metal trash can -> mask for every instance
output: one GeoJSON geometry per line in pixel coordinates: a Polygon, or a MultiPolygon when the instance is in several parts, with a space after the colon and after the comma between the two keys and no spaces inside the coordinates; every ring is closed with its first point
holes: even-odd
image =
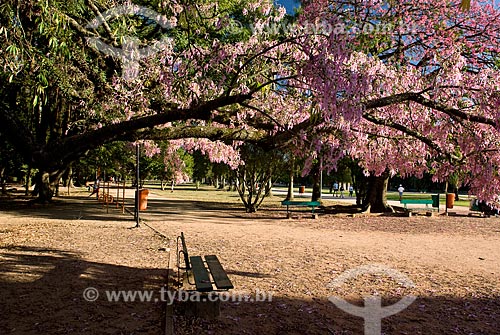
{"type": "Polygon", "coordinates": [[[450,193],[446,195],[446,208],[452,209],[454,205],[455,195],[456,194],[450,193]]]}
{"type": "Polygon", "coordinates": [[[439,199],[440,195],[438,194],[435,195],[431,195],[432,199],[432,207],[437,208],[438,208],[439,211],[439,199]]]}
{"type": "Polygon", "coordinates": [[[141,211],[147,209],[147,202],[149,191],[148,189],[143,189],[139,190],[139,208],[141,211]]]}
{"type": "Polygon", "coordinates": [[[304,194],[305,192],[305,186],[300,186],[299,189],[299,194],[304,194]]]}

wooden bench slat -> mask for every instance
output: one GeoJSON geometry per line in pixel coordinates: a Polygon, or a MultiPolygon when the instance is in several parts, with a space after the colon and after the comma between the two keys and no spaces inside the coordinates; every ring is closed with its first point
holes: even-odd
{"type": "Polygon", "coordinates": [[[207,270],[204,265],[204,263],[201,256],[190,256],[190,260],[192,271],[195,281],[197,291],[204,292],[209,292],[213,290],[213,287],[207,270]]]}
{"type": "Polygon", "coordinates": [[[216,255],[206,255],[205,259],[212,275],[214,281],[217,288],[223,290],[233,289],[234,287],[222,266],[218,259],[216,255]]]}

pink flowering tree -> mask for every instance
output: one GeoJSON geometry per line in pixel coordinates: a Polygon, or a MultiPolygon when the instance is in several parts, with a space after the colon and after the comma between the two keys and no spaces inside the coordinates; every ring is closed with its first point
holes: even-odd
{"type": "Polygon", "coordinates": [[[305,8],[305,12],[318,17],[331,18],[332,12],[342,18],[342,29],[348,36],[345,42],[352,52],[341,58],[336,47],[339,40],[333,32],[319,37],[314,60],[306,65],[306,77],[321,110],[323,122],[316,126],[315,138],[308,137],[312,154],[321,154],[334,168],[339,156],[348,155],[359,160],[367,175],[374,177],[366,199],[366,206],[371,205],[374,211],[388,210],[384,193],[388,177],[395,174],[420,176],[426,171],[433,171],[435,180],[444,181],[457,170],[465,174],[463,182],[469,185],[473,193],[484,199],[491,200],[499,193],[499,130],[497,53],[499,49],[497,33],[499,11],[488,2],[475,1],[467,13],[460,11],[460,2],[435,1],[428,5],[405,0],[388,6],[384,1],[357,2],[337,4],[316,0],[305,8]],[[338,85],[342,77],[346,81],[338,85]]]}
{"type": "Polygon", "coordinates": [[[5,51],[0,54],[1,88],[0,121],[7,126],[2,132],[27,160],[40,170],[41,200],[51,199],[51,188],[68,165],[91,149],[112,141],[171,140],[188,150],[202,150],[214,160],[237,167],[240,162],[238,147],[244,142],[256,143],[268,149],[285,148],[306,157],[305,173],[321,158],[325,169],[335,168],[339,159],[347,155],[357,159],[374,183],[364,203],[374,211],[387,210],[383,190],[390,175],[420,175],[425,171],[433,171],[436,180],[444,180],[456,170],[467,172],[464,180],[480,198],[490,199],[499,192],[497,53],[498,10],[488,1],[474,1],[469,12],[460,11],[460,1],[433,1],[430,5],[414,1],[304,1],[301,16],[294,23],[269,0],[185,3],[172,1],[155,9],[169,20],[169,28],[157,27],[139,17],[122,27],[119,20],[95,28],[87,22],[117,4],[101,1],[90,2],[83,10],[55,1],[50,10],[42,0],[30,0],[17,7],[15,1],[8,0],[1,14],[8,26],[0,35],[5,51]],[[139,69],[127,67],[121,60],[88,47],[86,37],[95,37],[118,47],[125,34],[134,34],[146,46],[149,37],[172,37],[158,52],[139,60],[139,69]]]}

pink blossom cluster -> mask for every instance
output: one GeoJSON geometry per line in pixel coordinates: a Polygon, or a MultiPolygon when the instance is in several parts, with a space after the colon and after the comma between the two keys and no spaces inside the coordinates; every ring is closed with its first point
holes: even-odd
{"type": "MultiPolygon", "coordinates": [[[[242,97],[240,102],[213,108],[209,126],[250,130],[264,127],[269,136],[290,145],[293,152],[307,157],[306,172],[314,160],[321,158],[326,169],[334,169],[339,159],[347,155],[358,160],[367,173],[378,175],[387,171],[393,174],[422,176],[424,172],[431,171],[436,181],[444,181],[457,171],[463,176],[461,182],[470,186],[473,193],[487,200],[500,193],[500,101],[498,59],[500,48],[500,10],[489,1],[475,0],[469,12],[460,10],[460,1],[437,0],[427,3],[411,0],[392,2],[378,0],[334,2],[326,0],[304,1],[299,23],[322,22],[330,25],[391,24],[395,26],[411,26],[413,30],[377,31],[355,34],[318,33],[276,37],[261,29],[254,30],[252,35],[237,42],[228,43],[221,39],[207,37],[207,44],[191,44],[184,49],[168,48],[149,60],[141,79],[134,84],[115,82],[118,93],[114,101],[124,108],[118,118],[130,118],[155,112],[142,94],[146,83],[155,82],[161,90],[164,101],[181,109],[193,108],[207,101],[216,101],[223,97],[242,97]]],[[[238,152],[238,145],[204,139],[184,139],[171,142],[172,147],[182,147],[188,151],[199,150],[208,155],[212,161],[228,163],[233,169],[242,164],[238,152]]],[[[253,27],[268,25],[284,20],[284,11],[273,6],[271,1],[252,0],[241,11],[241,16],[253,20],[253,27]]],[[[195,8],[210,26],[219,27],[221,20],[216,4],[200,4],[195,8]]],[[[176,13],[191,9],[175,7],[176,13]]]]}

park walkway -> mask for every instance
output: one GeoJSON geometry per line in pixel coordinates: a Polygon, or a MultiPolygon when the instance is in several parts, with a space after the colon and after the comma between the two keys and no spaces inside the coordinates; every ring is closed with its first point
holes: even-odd
{"type": "MultiPolygon", "coordinates": [[[[271,304],[252,305],[237,303],[223,304],[222,319],[211,326],[215,334],[266,333],[272,334],[302,332],[313,334],[335,333],[347,328],[356,333],[362,333],[362,321],[338,312],[326,299],[333,293],[327,285],[343,272],[361,265],[380,264],[405,274],[417,285],[412,293],[420,297],[418,302],[400,315],[391,318],[391,329],[396,333],[426,333],[441,334],[450,333],[457,325],[469,333],[493,333],[497,330],[492,326],[500,316],[500,311],[481,313],[485,308],[490,311],[500,304],[500,220],[496,218],[486,219],[463,217],[399,217],[371,216],[356,218],[321,216],[317,221],[302,217],[291,220],[276,216],[274,212],[245,217],[237,211],[209,208],[202,203],[158,198],[154,196],[149,209],[141,214],[150,226],[165,235],[173,238],[184,231],[190,252],[194,255],[217,254],[228,273],[238,293],[250,295],[257,290],[272,293],[276,300],[271,304]],[[478,318],[478,322],[469,323],[462,313],[448,312],[461,310],[465,307],[478,318]]],[[[391,289],[380,281],[362,281],[350,284],[335,293],[355,297],[362,292],[379,292],[390,291],[389,296],[401,294],[401,287],[391,289]]]]}
{"type": "MultiPolygon", "coordinates": [[[[356,249],[362,249],[367,253],[379,254],[386,252],[406,257],[410,260],[425,259],[425,263],[429,265],[437,263],[446,264],[447,259],[461,260],[461,267],[473,268],[479,266],[488,271],[497,272],[500,267],[499,259],[490,266],[484,266],[489,262],[477,263],[475,258],[471,263],[466,262],[470,254],[500,254],[500,245],[495,246],[478,242],[483,240],[473,231],[461,240],[462,248],[452,248],[460,239],[457,235],[468,223],[477,228],[476,222],[489,227],[494,222],[499,222],[498,218],[486,219],[464,217],[468,212],[468,208],[457,206],[452,210],[460,216],[447,218],[442,217],[413,219],[401,217],[367,217],[364,221],[382,224],[377,229],[370,229],[369,234],[375,242],[364,244],[360,242],[367,233],[354,231],[344,232],[342,238],[336,237],[337,229],[344,229],[346,225],[358,222],[350,218],[333,218],[329,215],[321,216],[319,220],[310,220],[308,215],[298,216],[297,220],[286,220],[285,209],[261,213],[253,217],[242,210],[232,210],[217,208],[216,204],[209,204],[202,202],[171,199],[176,195],[165,198],[153,190],[148,200],[148,209],[141,212],[141,218],[167,236],[177,236],[182,230],[195,241],[199,238],[212,242],[224,237],[243,238],[235,245],[240,245],[248,237],[256,241],[275,240],[277,244],[287,243],[305,243],[309,241],[334,248],[347,242],[344,234],[350,235],[349,244],[343,246],[356,249]],[[453,222],[457,223],[457,231],[453,231],[453,222]],[[393,221],[403,229],[392,226],[393,221]],[[422,235],[433,235],[423,240],[422,235]],[[418,223],[421,227],[413,227],[413,223],[418,223]],[[446,235],[447,229],[453,234],[446,235]],[[410,233],[405,230],[411,226],[410,233]],[[382,227],[387,223],[388,229],[382,227]]],[[[354,203],[354,199],[334,199],[343,202],[354,203]]],[[[493,237],[499,238],[500,226],[493,237]]],[[[400,206],[399,202],[391,200],[390,204],[400,206]]],[[[452,268],[458,265],[450,262],[452,268]]],[[[132,198],[128,202],[132,206],[132,198]]]]}
{"type": "Polygon", "coordinates": [[[272,293],[272,302],[231,301],[222,304],[221,318],[212,322],[184,321],[176,317],[176,334],[310,334],[363,333],[363,320],[339,311],[327,298],[334,295],[362,302],[364,295],[376,293],[394,302],[407,293],[419,297],[407,310],[383,322],[384,333],[446,334],[460,328],[460,333],[496,334],[500,310],[500,220],[496,218],[443,217],[343,216],[322,215],[315,221],[306,216],[285,220],[284,210],[264,210],[255,214],[246,214],[243,210],[218,208],[216,203],[175,199],[175,192],[164,199],[153,191],[149,208],[141,214],[146,223],[138,229],[130,229],[134,224],[132,216],[112,207],[108,214],[102,204],[89,197],[60,198],[54,205],[4,209],[0,215],[0,296],[6,304],[0,306],[3,317],[0,326],[1,333],[44,333],[48,334],[127,333],[157,334],[161,313],[159,305],[110,303],[102,299],[92,303],[83,300],[82,293],[86,287],[138,290],[159,288],[175,253],[175,237],[184,232],[191,255],[217,254],[235,287],[233,293],[252,298],[258,292],[272,293]],[[415,287],[409,291],[385,278],[361,278],[335,290],[327,285],[347,270],[370,264],[380,264],[403,273],[415,283],[415,287]],[[149,226],[168,238],[160,237],[149,226]]]}

